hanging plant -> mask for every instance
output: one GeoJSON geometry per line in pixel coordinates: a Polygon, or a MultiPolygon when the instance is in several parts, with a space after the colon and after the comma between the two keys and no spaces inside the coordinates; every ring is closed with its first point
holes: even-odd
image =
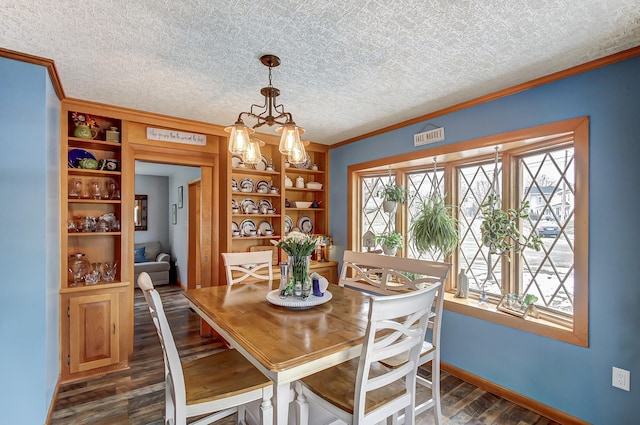
{"type": "MultiPolygon", "coordinates": [[[[456,227],[456,222],[450,213],[451,207],[446,205],[443,198],[440,195],[437,184],[433,184],[427,201],[423,201],[420,212],[411,225],[410,229],[414,246],[418,252],[422,254],[428,252],[435,256],[436,251],[440,251],[445,257],[451,254],[458,246],[458,233],[456,227]]],[[[434,158],[433,171],[434,180],[437,180],[437,165],[434,158]]]]}
{"type": "MultiPolygon", "coordinates": [[[[494,254],[503,255],[508,253],[513,250],[517,253],[521,252],[524,248],[530,248],[540,252],[542,245],[541,237],[536,232],[532,232],[526,240],[518,228],[519,221],[529,217],[528,211],[530,202],[526,201],[518,208],[505,211],[500,208],[500,197],[492,193],[481,206],[481,210],[484,218],[481,227],[482,243],[489,248],[489,253],[494,254]]],[[[507,254],[506,258],[510,261],[510,257],[507,254]]]]}
{"type": "Polygon", "coordinates": [[[458,246],[458,233],[456,227],[455,219],[450,214],[450,207],[445,205],[444,200],[438,195],[432,195],[427,201],[423,201],[421,209],[418,216],[412,224],[410,230],[414,246],[418,252],[422,253],[429,252],[433,255],[439,250],[445,257],[451,254],[458,246]]]}
{"type": "Polygon", "coordinates": [[[383,198],[383,211],[390,214],[395,213],[398,203],[404,203],[406,196],[406,190],[402,186],[393,184],[394,185],[387,185],[381,190],[377,193],[378,197],[383,198]]]}
{"type": "Polygon", "coordinates": [[[389,201],[403,203],[405,202],[406,194],[406,190],[402,186],[393,184],[394,185],[386,185],[383,189],[378,192],[378,196],[382,198],[386,201],[389,201]]]}

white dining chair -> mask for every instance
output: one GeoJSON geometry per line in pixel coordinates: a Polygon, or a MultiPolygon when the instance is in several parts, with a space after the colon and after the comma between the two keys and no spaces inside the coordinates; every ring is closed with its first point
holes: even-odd
{"type": "Polygon", "coordinates": [[[187,362],[181,362],[162,304],[159,293],[154,288],[142,289],[149,305],[149,309],[160,340],[164,357],[166,394],[165,423],[171,425],[186,425],[188,418],[206,415],[189,425],[209,424],[237,412],[237,424],[245,424],[245,404],[256,400],[260,401],[260,419],[262,425],[271,425],[273,421],[273,413],[271,401],[273,390],[272,382],[259,371],[236,350],[224,350],[187,362]]]}
{"type": "Polygon", "coordinates": [[[272,251],[252,251],[248,252],[228,253],[221,253],[226,273],[227,284],[232,285],[243,282],[268,281],[270,289],[271,288],[273,279],[272,263],[273,257],[272,251]]]}
{"type": "Polygon", "coordinates": [[[308,425],[309,401],[313,402],[348,424],[374,424],[386,420],[396,424],[401,413],[405,424],[415,424],[415,396],[418,362],[427,327],[428,320],[439,284],[433,284],[425,289],[394,295],[370,297],[368,323],[360,356],[306,377],[296,383],[296,400],[298,425],[308,425]],[[399,355],[405,355],[407,360],[396,368],[390,368],[383,365],[382,360],[399,355]]]}
{"type": "MultiPolygon", "coordinates": [[[[429,327],[431,331],[430,339],[424,341],[420,356],[419,365],[431,363],[431,379],[418,375],[417,383],[431,390],[431,394],[421,391],[417,391],[416,416],[432,408],[436,425],[441,425],[442,419],[440,388],[440,353],[441,323],[444,301],[444,284],[452,266],[447,263],[397,257],[351,251],[347,250],[344,254],[339,281],[339,285],[352,287],[376,294],[388,295],[400,292],[418,290],[434,283],[441,283],[429,320],[429,327]]],[[[401,356],[385,360],[384,364],[389,367],[396,367],[407,360],[401,356]]]]}

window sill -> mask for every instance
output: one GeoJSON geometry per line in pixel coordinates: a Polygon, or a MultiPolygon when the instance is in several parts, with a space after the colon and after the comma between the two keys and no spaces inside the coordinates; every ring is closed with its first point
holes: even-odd
{"type": "Polygon", "coordinates": [[[455,298],[453,293],[445,293],[444,307],[446,310],[509,327],[565,342],[584,347],[588,347],[588,340],[579,336],[571,326],[564,326],[541,318],[539,319],[531,317],[524,319],[496,310],[497,303],[493,302],[487,306],[482,306],[478,305],[478,300],[474,298],[455,298]]]}

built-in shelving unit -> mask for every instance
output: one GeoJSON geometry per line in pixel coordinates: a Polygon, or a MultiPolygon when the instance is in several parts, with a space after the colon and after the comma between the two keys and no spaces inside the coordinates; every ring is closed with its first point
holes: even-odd
{"type": "Polygon", "coordinates": [[[61,218],[61,232],[64,237],[61,249],[61,277],[60,281],[61,323],[61,375],[63,380],[70,380],[105,371],[126,367],[130,334],[129,318],[131,307],[129,282],[122,278],[123,248],[122,215],[122,141],[106,141],[106,132],[110,131],[110,139],[115,133],[122,134],[123,120],[97,114],[93,111],[73,111],[63,107],[61,129],[61,197],[62,201],[61,218]],[[93,125],[93,138],[78,137],[76,133],[76,122],[80,114],[93,125]],[[75,271],[69,258],[81,254],[90,268],[79,273],[75,271]],[[118,262],[113,279],[103,277],[103,264],[118,262]],[[96,282],[78,277],[95,268],[99,264],[100,273],[96,282]]]}

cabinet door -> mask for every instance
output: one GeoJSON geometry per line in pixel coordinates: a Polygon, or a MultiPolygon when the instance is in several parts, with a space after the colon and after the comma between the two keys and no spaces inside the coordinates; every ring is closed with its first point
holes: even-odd
{"type": "Polygon", "coordinates": [[[118,310],[118,293],[99,294],[73,297],[70,301],[70,372],[75,373],[119,363],[119,339],[117,334],[119,330],[118,310]]]}

